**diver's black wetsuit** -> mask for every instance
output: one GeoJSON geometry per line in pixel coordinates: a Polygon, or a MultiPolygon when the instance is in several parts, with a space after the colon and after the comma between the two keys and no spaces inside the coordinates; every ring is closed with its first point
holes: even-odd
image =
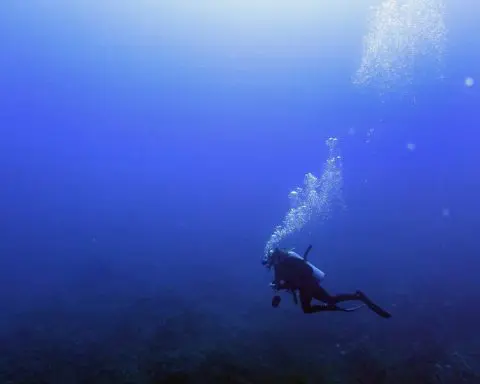
{"type": "Polygon", "coordinates": [[[322,287],[316,281],[315,284],[309,284],[298,289],[299,293],[300,301],[303,312],[308,314],[328,310],[342,310],[337,305],[338,303],[347,301],[362,300],[362,299],[359,293],[351,294],[345,294],[331,295],[322,287]],[[312,305],[311,301],[314,299],[322,302],[326,304],[320,304],[312,305]]]}
{"type": "MultiPolygon", "coordinates": [[[[282,250],[275,250],[275,260],[272,264],[274,271],[274,280],[271,285],[276,290],[286,290],[293,293],[295,302],[297,302],[296,292],[299,291],[301,306],[304,313],[309,314],[324,311],[342,311],[349,312],[358,309],[358,307],[346,309],[337,306],[338,303],[348,301],[360,301],[380,316],[386,318],[392,317],[390,314],[375,304],[361,291],[357,291],[354,293],[331,295],[321,286],[319,281],[314,275],[314,271],[311,265],[301,258],[292,256],[291,254],[282,250]],[[320,300],[323,304],[312,305],[312,299],[320,300]]],[[[272,306],[278,306],[280,299],[277,295],[272,302],[272,306]]]]}

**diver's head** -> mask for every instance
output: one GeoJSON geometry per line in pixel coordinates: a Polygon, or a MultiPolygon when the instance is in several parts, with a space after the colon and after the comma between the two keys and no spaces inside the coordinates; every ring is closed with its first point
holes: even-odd
{"type": "Polygon", "coordinates": [[[277,264],[287,256],[288,256],[288,252],[282,249],[278,248],[274,248],[274,249],[269,250],[267,254],[262,260],[262,265],[263,265],[269,269],[277,264]]]}

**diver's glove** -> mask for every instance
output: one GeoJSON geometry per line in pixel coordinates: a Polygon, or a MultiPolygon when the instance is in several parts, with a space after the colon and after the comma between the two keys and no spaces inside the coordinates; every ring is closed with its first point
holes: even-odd
{"type": "Polygon", "coordinates": [[[279,306],[281,299],[282,298],[278,295],[275,295],[272,299],[272,307],[277,308],[279,306]]]}
{"type": "MultiPolygon", "coordinates": [[[[272,299],[272,307],[277,308],[279,305],[281,301],[281,297],[279,295],[275,295],[272,299]]],[[[294,302],[297,306],[298,302],[297,296],[295,291],[291,290],[290,292],[292,293],[294,302]]]]}
{"type": "MultiPolygon", "coordinates": [[[[281,279],[278,285],[276,282],[272,282],[269,284],[272,289],[276,292],[277,292],[282,289],[287,291],[292,294],[293,300],[295,305],[298,305],[298,299],[296,290],[287,287],[284,281],[282,280],[281,279]]],[[[272,306],[276,308],[279,304],[281,299],[280,300],[280,296],[276,295],[275,295],[272,300],[272,306]]]]}

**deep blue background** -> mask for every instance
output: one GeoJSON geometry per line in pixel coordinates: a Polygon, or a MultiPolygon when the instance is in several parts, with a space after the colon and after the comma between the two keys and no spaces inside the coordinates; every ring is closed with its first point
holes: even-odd
{"type": "MultiPolygon", "coordinates": [[[[343,158],[345,211],[336,212],[330,220],[287,241],[286,245],[301,248],[313,243],[312,261],[327,272],[326,286],[333,290],[364,289],[394,313],[392,321],[380,324],[369,312],[342,319],[343,325],[366,333],[381,329],[388,335],[434,327],[451,330],[446,345],[473,342],[479,315],[466,310],[478,300],[480,210],[477,201],[480,192],[478,138],[480,96],[477,84],[468,89],[463,82],[468,75],[480,82],[478,6],[473,2],[447,2],[448,39],[441,69],[421,67],[412,84],[382,96],[377,89],[353,86],[351,79],[360,61],[370,2],[339,2],[305,15],[306,22],[283,15],[269,29],[253,11],[240,14],[238,25],[230,26],[232,15],[202,13],[190,3],[166,3],[159,7],[145,1],[135,6],[110,2],[21,2],[5,1],[0,7],[0,296],[3,334],[53,321],[55,330],[72,328],[71,315],[80,324],[68,334],[78,341],[84,337],[78,329],[90,329],[93,339],[101,338],[105,327],[116,327],[139,300],[160,300],[157,317],[146,309],[142,321],[157,328],[161,317],[181,311],[185,303],[222,324],[253,330],[280,322],[280,331],[305,323],[313,333],[321,319],[303,319],[300,310],[286,302],[278,312],[270,308],[269,276],[259,264],[265,242],[288,208],[288,191],[301,184],[306,171],[319,175],[327,155],[326,138],[336,135],[343,158]],[[367,131],[375,129],[370,143],[366,143],[367,131]],[[413,152],[405,148],[409,141],[417,146],[413,152]],[[447,207],[450,217],[441,215],[447,207]]],[[[328,328],[334,346],[340,332],[332,316],[328,328]]],[[[386,335],[381,343],[393,348],[386,335]]]]}

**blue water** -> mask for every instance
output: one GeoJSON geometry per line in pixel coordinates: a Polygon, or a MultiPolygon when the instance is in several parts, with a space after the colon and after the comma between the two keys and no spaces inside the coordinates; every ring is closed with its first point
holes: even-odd
{"type": "Polygon", "coordinates": [[[198,2],[36,1],[4,1],[0,6],[0,383],[369,383],[480,383],[479,290],[478,232],[480,228],[478,127],[480,99],[479,10],[475,1],[446,1],[445,22],[448,31],[441,61],[427,55],[417,57],[410,81],[381,90],[374,85],[356,85],[351,81],[362,59],[362,43],[375,0],[300,2],[198,2]],[[265,244],[289,208],[288,193],[301,184],[307,171],[320,176],[329,151],[323,142],[336,136],[343,166],[343,209],[337,206],[327,220],[314,220],[282,243],[300,251],[313,244],[310,260],[327,274],[324,286],[333,293],[361,289],[394,315],[387,321],[369,312],[305,314],[285,296],[279,309],[271,308],[271,274],[260,264],[265,244]],[[464,83],[468,76],[477,81],[472,87],[464,83]]]}

